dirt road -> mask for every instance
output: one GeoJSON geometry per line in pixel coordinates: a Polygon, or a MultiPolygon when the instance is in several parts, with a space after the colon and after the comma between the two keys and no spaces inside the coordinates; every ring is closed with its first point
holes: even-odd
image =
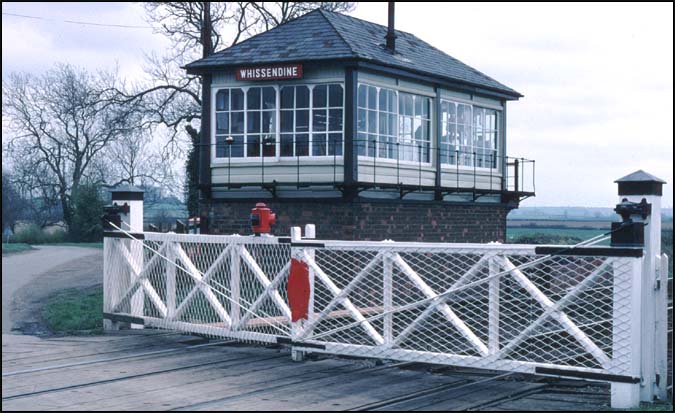
{"type": "Polygon", "coordinates": [[[38,246],[35,250],[2,256],[2,333],[9,333],[13,328],[30,329],[30,324],[39,322],[39,314],[36,313],[44,299],[56,292],[68,288],[88,288],[102,283],[102,266],[103,254],[102,249],[77,247],[49,246],[38,246]]]}

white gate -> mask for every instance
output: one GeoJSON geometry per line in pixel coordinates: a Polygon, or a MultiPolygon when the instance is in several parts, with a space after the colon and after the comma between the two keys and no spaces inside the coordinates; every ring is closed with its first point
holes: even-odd
{"type": "Polygon", "coordinates": [[[276,237],[257,237],[147,233],[139,234],[117,233],[104,238],[104,315],[110,322],[121,321],[148,326],[216,336],[275,343],[278,337],[290,336],[290,311],[287,304],[285,284],[289,266],[290,248],[288,244],[279,244],[276,237]]]}
{"type": "Polygon", "coordinates": [[[331,241],[319,244],[317,248],[294,248],[294,256],[308,264],[313,282],[313,297],[308,319],[294,328],[292,337],[298,347],[303,342],[311,343],[313,351],[533,373],[566,375],[633,383],[639,380],[639,372],[632,369],[631,336],[632,313],[637,310],[632,296],[641,262],[641,249],[579,248],[572,251],[573,255],[547,255],[556,252],[565,253],[564,247],[537,248],[525,245],[499,245],[343,242],[331,241]]]}
{"type": "Polygon", "coordinates": [[[577,247],[538,247],[529,245],[416,243],[304,240],[274,237],[190,235],[148,233],[136,234],[109,233],[105,241],[104,312],[109,324],[115,321],[244,340],[291,344],[294,350],[422,362],[609,381],[618,400],[639,388],[641,377],[640,351],[641,336],[643,248],[577,247]],[[305,265],[309,288],[306,318],[292,323],[287,290],[292,258],[305,265]]]}

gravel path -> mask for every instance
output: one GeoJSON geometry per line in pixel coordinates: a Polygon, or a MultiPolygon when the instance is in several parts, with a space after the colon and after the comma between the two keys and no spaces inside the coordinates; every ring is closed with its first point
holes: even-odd
{"type": "Polygon", "coordinates": [[[35,331],[26,331],[39,324],[39,311],[44,299],[58,291],[68,288],[88,288],[102,283],[102,268],[103,254],[102,249],[78,247],[52,246],[37,246],[35,250],[2,256],[2,333],[8,333],[17,328],[26,332],[37,332],[35,331]]]}

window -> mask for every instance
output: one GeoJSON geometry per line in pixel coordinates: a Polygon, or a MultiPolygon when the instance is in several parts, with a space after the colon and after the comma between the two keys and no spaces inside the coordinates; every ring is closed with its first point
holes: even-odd
{"type": "Polygon", "coordinates": [[[313,156],[341,156],[343,152],[343,87],[339,84],[323,84],[319,85],[292,85],[279,87],[279,100],[277,104],[277,89],[271,86],[221,89],[216,93],[215,112],[216,129],[215,134],[216,146],[215,157],[220,158],[243,158],[313,156]],[[279,117],[279,131],[275,130],[279,117]]]}
{"type": "Polygon", "coordinates": [[[284,157],[291,156],[307,156],[309,153],[309,124],[310,102],[310,89],[306,86],[283,86],[280,91],[280,103],[281,107],[280,114],[280,156],[284,157]]]}
{"type": "Polygon", "coordinates": [[[399,93],[399,135],[400,151],[399,155],[402,160],[419,162],[417,161],[429,162],[430,142],[430,99],[422,96],[414,95],[407,93],[399,93]]]}
{"type": "Polygon", "coordinates": [[[313,87],[312,94],[312,130],[311,151],[313,156],[338,155],[342,155],[343,117],[343,90],[341,85],[335,84],[329,85],[317,85],[313,87]]]}
{"type": "Polygon", "coordinates": [[[376,87],[365,85],[359,85],[358,92],[358,100],[357,129],[358,133],[357,138],[358,155],[375,156],[378,136],[377,116],[378,116],[377,106],[378,92],[376,87]]]}
{"type": "Polygon", "coordinates": [[[246,133],[246,137],[247,157],[259,157],[262,153],[264,157],[276,156],[276,136],[275,132],[276,118],[276,90],[272,87],[252,87],[248,89],[246,97],[246,120],[247,124],[246,133]]]}
{"type": "Polygon", "coordinates": [[[358,89],[357,138],[357,150],[359,155],[380,158],[419,162],[430,162],[430,98],[369,85],[361,84],[358,89]]]}
{"type": "Polygon", "coordinates": [[[498,118],[497,110],[474,107],[468,104],[442,100],[441,105],[441,134],[440,138],[441,150],[441,163],[445,164],[484,168],[497,168],[498,118]]]}
{"type": "Polygon", "coordinates": [[[244,115],[244,94],[242,89],[224,89],[217,92],[216,99],[216,157],[229,157],[236,158],[245,156],[244,115]]]}

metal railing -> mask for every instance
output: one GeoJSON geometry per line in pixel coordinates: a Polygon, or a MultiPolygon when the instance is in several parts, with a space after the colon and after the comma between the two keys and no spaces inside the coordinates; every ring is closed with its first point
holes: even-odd
{"type": "MultiPolygon", "coordinates": [[[[456,149],[431,147],[428,143],[385,142],[374,140],[356,140],[355,142],[355,161],[358,165],[358,179],[354,184],[362,189],[377,188],[398,188],[409,191],[439,191],[449,193],[461,192],[482,193],[501,193],[508,192],[525,197],[535,195],[535,160],[498,155],[495,149],[486,148],[456,149]],[[437,178],[438,170],[435,166],[440,163],[441,176],[437,178]]],[[[223,181],[211,186],[233,188],[248,186],[276,187],[281,186],[294,186],[298,188],[310,185],[328,185],[338,188],[344,187],[344,151],[342,142],[322,140],[321,147],[306,140],[293,142],[290,146],[282,147],[274,139],[258,141],[255,145],[232,142],[215,144],[216,158],[224,161],[222,167],[228,170],[223,181]],[[243,180],[232,176],[232,171],[242,167],[257,167],[259,178],[247,178],[243,180]],[[280,178],[277,174],[277,160],[286,161],[284,166],[294,168],[296,173],[280,178]],[[317,170],[316,160],[320,160],[324,172],[329,168],[331,173],[323,173],[323,180],[313,175],[317,170]],[[256,156],[243,156],[253,146],[256,156]]]]}

